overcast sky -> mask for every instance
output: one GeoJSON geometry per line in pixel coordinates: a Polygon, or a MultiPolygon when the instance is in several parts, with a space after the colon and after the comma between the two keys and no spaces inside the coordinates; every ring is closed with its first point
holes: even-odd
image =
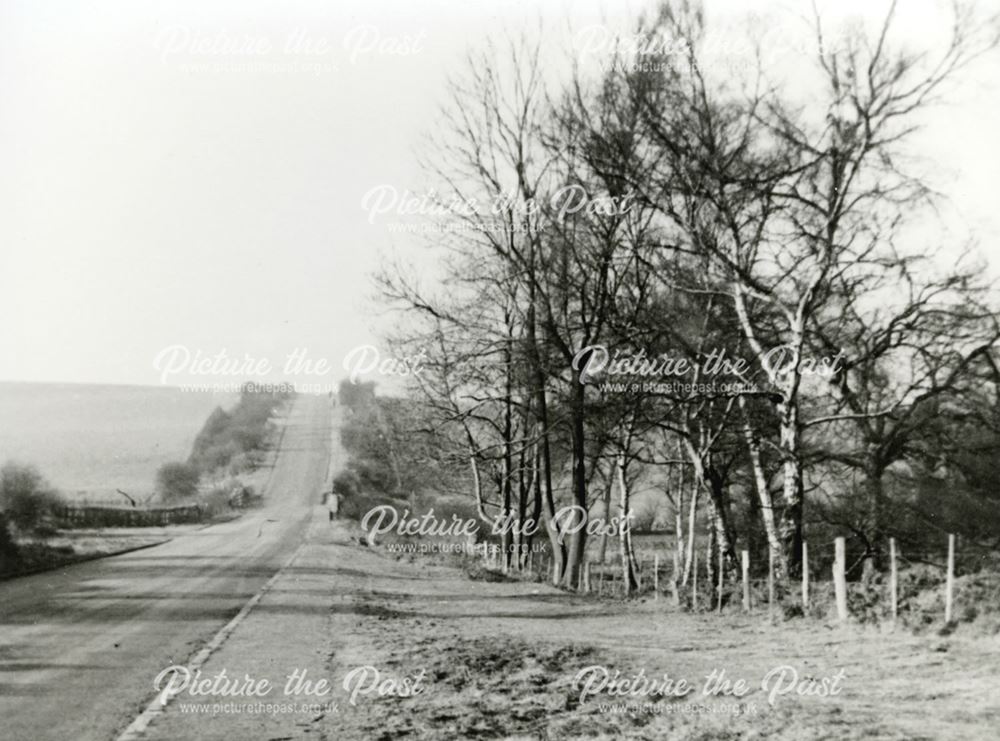
{"type": "MultiPolygon", "coordinates": [[[[368,277],[383,251],[410,250],[409,237],[389,234],[384,224],[370,224],[361,199],[376,184],[419,191],[422,183],[414,156],[424,133],[433,128],[448,74],[460,69],[466,47],[481,45],[498,29],[526,23],[559,26],[570,16],[575,27],[633,16],[645,3],[430,0],[314,2],[96,0],[88,3],[0,0],[0,380],[156,384],[162,381],[153,361],[164,348],[180,345],[192,352],[267,359],[276,367],[297,347],[338,367],[352,347],[377,342],[379,322],[368,277]]],[[[1000,96],[993,58],[982,64],[956,94],[957,104],[933,116],[924,135],[929,155],[941,163],[938,186],[954,200],[954,218],[995,251],[1000,227],[994,184],[1000,158],[1000,96]]],[[[909,0],[901,5],[908,32],[916,42],[940,29],[932,0],[909,0]]],[[[808,9],[807,3],[735,2],[708,2],[710,15],[736,6],[774,13],[776,8],[808,9]]],[[[831,14],[866,12],[878,3],[820,3],[831,14]]]]}

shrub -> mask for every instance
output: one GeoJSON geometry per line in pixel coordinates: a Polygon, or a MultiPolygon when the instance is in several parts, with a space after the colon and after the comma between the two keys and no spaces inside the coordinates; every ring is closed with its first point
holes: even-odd
{"type": "Polygon", "coordinates": [[[346,499],[350,499],[355,498],[359,495],[360,483],[356,474],[353,471],[345,470],[337,474],[333,481],[332,487],[332,491],[337,494],[346,499]]]}
{"type": "Polygon", "coordinates": [[[194,443],[194,449],[197,450],[207,446],[209,442],[224,435],[229,427],[231,422],[231,416],[222,407],[216,407],[209,416],[194,443]]]}
{"type": "Polygon", "coordinates": [[[347,499],[341,503],[340,516],[350,519],[360,520],[371,510],[377,507],[384,506],[390,506],[398,509],[402,505],[400,501],[386,495],[372,494],[364,494],[360,493],[354,497],[347,499]]]}
{"type": "Polygon", "coordinates": [[[366,492],[373,491],[388,494],[394,491],[394,479],[391,469],[387,463],[362,459],[360,460],[351,460],[348,465],[350,470],[358,479],[360,488],[366,492]]]}
{"type": "Polygon", "coordinates": [[[200,476],[198,469],[190,463],[170,462],[162,465],[157,471],[156,478],[157,492],[164,501],[175,501],[190,498],[197,495],[200,476]]]}
{"type": "Polygon", "coordinates": [[[50,525],[55,507],[61,502],[59,496],[48,484],[34,466],[8,462],[0,471],[0,506],[3,510],[7,520],[23,531],[38,531],[50,525]]]}
{"type": "Polygon", "coordinates": [[[340,404],[351,409],[356,413],[375,404],[375,382],[362,382],[356,383],[346,379],[341,381],[338,391],[338,400],[340,404]]]}
{"type": "Polygon", "coordinates": [[[0,510],[0,574],[15,570],[20,562],[20,556],[16,545],[10,532],[8,521],[4,512],[0,510]]]}
{"type": "Polygon", "coordinates": [[[200,471],[208,472],[227,467],[236,455],[240,453],[240,449],[236,442],[232,440],[222,442],[214,442],[201,449],[189,459],[189,463],[200,471]]]}
{"type": "Polygon", "coordinates": [[[631,528],[633,533],[647,533],[652,531],[657,518],[658,510],[658,503],[654,500],[650,498],[641,498],[638,502],[634,502],[631,511],[631,528]]]}
{"type": "Polygon", "coordinates": [[[479,524],[481,535],[483,524],[480,520],[475,504],[465,499],[450,497],[420,497],[413,514],[420,515],[429,510],[433,510],[435,517],[440,521],[450,521],[454,518],[463,521],[473,520],[479,524]]]}
{"type": "Polygon", "coordinates": [[[236,468],[245,469],[247,459],[243,456],[264,448],[270,427],[269,420],[278,405],[289,397],[289,393],[263,391],[248,383],[244,388],[237,404],[230,412],[217,407],[208,418],[195,440],[188,463],[203,473],[231,467],[234,461],[240,461],[236,468]]]}
{"type": "Polygon", "coordinates": [[[200,503],[204,505],[206,515],[210,517],[216,517],[230,509],[231,488],[224,485],[220,485],[213,487],[202,499],[200,503]]]}
{"type": "Polygon", "coordinates": [[[239,509],[259,506],[262,502],[262,496],[256,492],[253,486],[247,485],[239,485],[230,491],[228,503],[231,508],[239,509]]]}
{"type": "Polygon", "coordinates": [[[255,455],[251,452],[243,452],[233,457],[229,464],[228,471],[230,475],[234,476],[243,473],[251,471],[257,466],[257,460],[255,455]]]}

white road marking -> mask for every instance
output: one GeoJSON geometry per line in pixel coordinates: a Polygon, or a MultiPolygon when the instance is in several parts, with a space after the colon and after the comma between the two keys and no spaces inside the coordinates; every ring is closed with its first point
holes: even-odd
{"type": "MultiPolygon", "coordinates": [[[[212,639],[189,659],[186,665],[192,674],[204,664],[208,659],[224,642],[233,631],[241,624],[283,573],[298,557],[305,544],[299,545],[285,564],[253,595],[236,615],[214,635],[212,639]]],[[[161,702],[160,693],[156,693],[153,699],[147,706],[117,738],[116,741],[137,741],[157,717],[163,714],[172,697],[168,697],[166,703],[161,702]]]]}

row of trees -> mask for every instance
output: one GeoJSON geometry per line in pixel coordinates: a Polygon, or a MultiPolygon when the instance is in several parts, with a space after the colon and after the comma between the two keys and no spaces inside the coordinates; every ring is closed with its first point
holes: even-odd
{"type": "Polygon", "coordinates": [[[279,405],[291,397],[292,390],[274,390],[268,387],[248,383],[243,386],[237,404],[229,410],[218,407],[211,413],[194,441],[188,461],[168,462],[161,465],[156,474],[156,492],[164,502],[183,501],[197,496],[202,477],[212,475],[236,475],[253,469],[267,438],[271,418],[279,405]]]}
{"type": "MultiPolygon", "coordinates": [[[[890,534],[915,543],[929,526],[947,526],[995,547],[998,533],[980,514],[997,511],[996,477],[981,453],[998,451],[997,319],[988,284],[966,246],[927,241],[933,193],[912,171],[911,144],[923,112],[957,76],[997,41],[969,8],[956,7],[949,39],[938,52],[909,53],[894,43],[895,6],[872,33],[858,26],[832,45],[820,17],[814,19],[815,52],[790,79],[759,62],[745,79],[716,79],[702,49],[709,30],[700,7],[668,4],[636,24],[636,36],[651,42],[621,50],[598,71],[576,62],[564,76],[551,73],[538,44],[523,38],[473,58],[453,85],[444,127],[426,159],[450,222],[442,232],[443,273],[426,286],[408,266],[391,266],[378,277],[385,298],[410,317],[391,339],[404,352],[424,351],[428,359],[412,382],[449,454],[463,457],[481,518],[508,520],[506,558],[516,560],[533,522],[542,523],[556,561],[555,581],[577,587],[587,544],[587,528],[562,537],[556,511],[568,504],[590,514],[629,513],[636,485],[657,486],[671,500],[685,575],[690,572],[695,529],[703,521],[723,564],[735,570],[738,544],[770,549],[784,576],[798,572],[804,527],[847,529],[869,573],[876,568],[890,534]]],[[[636,579],[628,527],[619,541],[627,585],[636,579]]]]}

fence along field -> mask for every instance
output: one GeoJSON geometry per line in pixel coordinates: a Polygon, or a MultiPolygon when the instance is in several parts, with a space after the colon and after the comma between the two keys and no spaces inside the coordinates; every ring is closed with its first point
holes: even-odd
{"type": "MultiPolygon", "coordinates": [[[[184,437],[174,436],[173,441],[184,439],[186,446],[155,467],[151,460],[158,445],[150,442],[151,434],[133,434],[140,418],[147,429],[159,424],[156,416],[142,413],[158,404],[176,413],[176,406],[185,395],[178,390],[104,387],[57,387],[51,391],[43,386],[18,384],[6,390],[6,406],[32,410],[50,426],[57,429],[61,419],[70,432],[62,431],[63,437],[73,436],[89,423],[106,435],[81,435],[77,443],[82,446],[90,439],[110,449],[117,444],[119,434],[130,442],[120,444],[130,452],[146,451],[140,468],[143,478],[126,490],[122,479],[109,472],[103,482],[116,498],[66,496],[34,462],[8,460],[0,466],[0,576],[10,576],[42,570],[73,561],[149,545],[163,538],[154,529],[239,516],[240,512],[259,503],[269,461],[276,455],[275,441],[281,430],[272,420],[289,398],[289,393],[271,393],[252,385],[243,386],[237,402],[227,410],[217,405],[197,419],[185,416],[184,437]],[[111,425],[94,419],[107,410],[111,425]],[[71,408],[77,416],[67,420],[64,407],[71,408]]],[[[206,394],[197,406],[216,399],[206,394]]],[[[60,482],[72,475],[63,467],[60,482]]]]}
{"type": "Polygon", "coordinates": [[[139,508],[117,505],[108,505],[104,506],[74,503],[55,505],[53,512],[56,526],[63,528],[114,527],[162,527],[170,525],[198,522],[204,518],[205,510],[204,506],[197,504],[172,506],[168,507],[146,506],[139,508]]]}
{"type": "MultiPolygon", "coordinates": [[[[625,569],[619,534],[591,538],[584,559],[580,584],[570,588],[580,595],[619,602],[625,610],[630,599],[662,600],[664,609],[761,615],[774,622],[798,617],[831,621],[892,622],[914,628],[948,630],[982,616],[988,632],[990,619],[1000,624],[995,595],[1000,595],[993,549],[979,540],[927,525],[917,541],[887,538],[887,558],[874,570],[866,573],[867,550],[861,536],[831,522],[807,529],[802,546],[800,573],[790,577],[777,574],[777,560],[762,539],[739,541],[736,570],[726,566],[704,508],[689,522],[690,507],[675,490],[682,480],[668,476],[666,491],[656,478],[642,489],[659,503],[656,514],[642,518],[642,529],[629,532],[635,567],[625,569]]],[[[476,538],[451,537],[445,546],[436,536],[409,536],[390,531],[377,539],[392,555],[451,554],[473,578],[522,579],[559,585],[557,563],[542,527],[531,537],[507,541],[477,514],[474,502],[469,501],[469,469],[447,449],[434,451],[419,402],[375,396],[373,387],[344,384],[340,398],[347,410],[342,438],[350,456],[346,470],[333,480],[331,488],[341,495],[341,515],[363,521],[366,513],[385,505],[409,513],[412,522],[431,511],[442,524],[454,516],[481,522],[476,538]]],[[[621,515],[614,504],[607,513],[599,508],[590,515],[621,515]]]]}
{"type": "MultiPolygon", "coordinates": [[[[695,555],[688,589],[682,605],[683,578],[680,564],[683,559],[682,549],[672,548],[662,562],[658,552],[650,558],[638,558],[638,589],[629,589],[621,564],[585,560],[580,593],[599,596],[625,598],[650,593],[655,601],[669,594],[675,607],[685,607],[692,611],[731,610],[737,607],[748,614],[763,607],[772,621],[781,607],[776,597],[775,559],[769,558],[766,578],[750,579],[750,551],[741,550],[741,579],[739,585],[727,585],[725,568],[717,568],[718,582],[714,584],[702,582],[700,598],[698,559],[695,555]],[[762,600],[751,596],[761,589],[766,595],[762,600]],[[668,559],[672,564],[668,571],[668,559]]],[[[845,538],[839,536],[830,544],[835,553],[828,579],[821,574],[812,575],[808,566],[808,545],[803,543],[803,564],[800,603],[802,614],[808,614],[811,606],[810,599],[818,583],[825,592],[833,591],[837,619],[843,623],[851,617],[847,599],[848,591],[845,538]]],[[[465,550],[467,557],[481,559],[485,568],[507,575],[522,576],[535,581],[555,581],[554,563],[549,555],[530,551],[521,569],[519,559],[502,559],[500,545],[483,542],[465,550]]],[[[944,606],[943,622],[952,624],[955,611],[956,536],[950,533],[940,555],[945,556],[944,579],[940,591],[944,606]]],[[[886,597],[888,617],[895,623],[899,613],[898,554],[895,539],[890,538],[890,578],[883,587],[886,597]]],[[[967,554],[977,556],[983,552],[979,549],[970,549],[967,554]]],[[[712,578],[707,569],[704,579],[712,578]]]]}

